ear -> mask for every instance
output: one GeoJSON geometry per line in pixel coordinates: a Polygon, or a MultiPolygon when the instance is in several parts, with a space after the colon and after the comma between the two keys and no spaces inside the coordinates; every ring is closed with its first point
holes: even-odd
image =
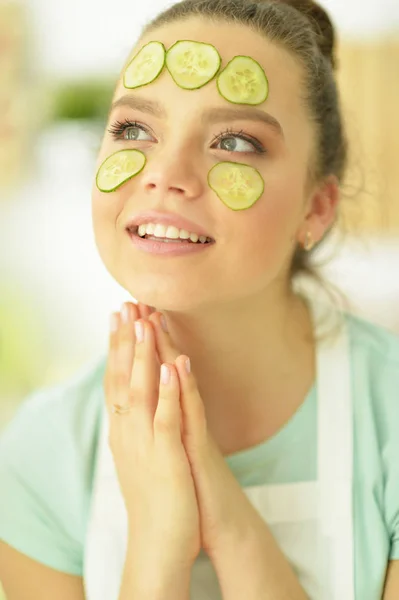
{"type": "Polygon", "coordinates": [[[317,188],[313,190],[308,200],[306,205],[304,218],[298,234],[298,240],[302,245],[305,240],[306,233],[310,231],[315,242],[318,242],[332,226],[335,222],[338,214],[338,206],[340,198],[340,188],[338,180],[335,175],[329,175],[317,188]]]}

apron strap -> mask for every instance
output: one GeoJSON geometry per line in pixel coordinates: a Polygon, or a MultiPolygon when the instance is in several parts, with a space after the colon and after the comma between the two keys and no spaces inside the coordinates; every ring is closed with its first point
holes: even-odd
{"type": "MultiPolygon", "coordinates": [[[[333,578],[334,600],[355,600],[354,559],[353,492],[352,488],[353,474],[353,415],[349,334],[345,317],[338,311],[333,311],[328,307],[331,317],[330,324],[335,325],[333,318],[339,317],[339,334],[332,338],[319,342],[317,352],[318,406],[318,474],[320,485],[320,495],[321,521],[324,532],[332,539],[334,561],[333,578]]],[[[313,311],[316,318],[323,313],[321,309],[313,304],[313,311]]]]}

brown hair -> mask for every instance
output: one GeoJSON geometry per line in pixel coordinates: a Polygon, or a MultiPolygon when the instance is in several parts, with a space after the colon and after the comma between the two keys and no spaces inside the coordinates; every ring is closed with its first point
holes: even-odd
{"type": "MultiPolygon", "coordinates": [[[[348,162],[348,142],[345,134],[335,73],[337,66],[337,60],[335,55],[336,37],[333,24],[326,11],[319,5],[311,0],[184,0],[171,6],[149,22],[143,30],[143,34],[148,33],[160,26],[195,16],[199,16],[214,22],[229,22],[240,23],[254,29],[273,42],[282,46],[298,59],[302,66],[304,74],[303,98],[310,118],[316,129],[316,145],[309,167],[308,185],[321,182],[330,174],[335,175],[341,185],[345,176],[348,162]]],[[[298,244],[294,254],[290,270],[291,281],[297,274],[304,274],[316,281],[328,292],[325,283],[310,259],[312,252],[307,252],[298,244]]],[[[335,286],[331,285],[345,303],[346,299],[335,286]]],[[[323,239],[331,232],[330,227],[323,239]]],[[[319,241],[313,248],[315,249],[320,245],[319,241]]]]}

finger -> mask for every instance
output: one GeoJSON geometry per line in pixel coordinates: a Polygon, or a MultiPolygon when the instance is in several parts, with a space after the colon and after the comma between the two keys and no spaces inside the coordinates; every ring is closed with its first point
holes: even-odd
{"type": "Polygon", "coordinates": [[[137,308],[131,303],[127,302],[122,305],[121,313],[113,313],[111,319],[114,327],[110,331],[109,354],[109,359],[107,364],[106,375],[107,398],[109,410],[112,410],[113,404],[118,404],[125,407],[129,401],[129,392],[133,361],[134,357],[135,337],[133,324],[134,320],[137,315],[137,308]]]}
{"type": "Polygon", "coordinates": [[[160,436],[160,439],[176,442],[181,446],[182,445],[181,436],[181,418],[180,395],[179,379],[174,365],[163,363],[161,366],[161,370],[159,386],[159,395],[158,404],[154,418],[154,437],[160,436]]]}
{"type": "Polygon", "coordinates": [[[107,360],[104,373],[103,384],[107,410],[110,414],[112,411],[112,403],[117,401],[113,400],[114,394],[114,374],[116,362],[116,357],[119,322],[119,313],[115,312],[111,314],[110,319],[109,344],[107,360]]]}
{"type": "Polygon", "coordinates": [[[134,353],[134,338],[132,321],[130,315],[132,314],[129,305],[123,305],[120,313],[117,312],[112,314],[111,319],[112,324],[110,333],[109,352],[105,377],[104,381],[107,406],[109,412],[113,414],[113,405],[116,404],[123,407],[129,405],[129,397],[130,383],[134,353]]]}
{"type": "Polygon", "coordinates": [[[207,431],[207,424],[204,404],[200,394],[196,380],[191,370],[191,364],[189,364],[189,373],[187,370],[187,361],[190,358],[186,355],[179,355],[175,362],[176,368],[178,374],[181,394],[180,398],[183,421],[184,436],[197,446],[199,446],[206,441],[207,431]]]}
{"type": "Polygon", "coordinates": [[[122,384],[123,378],[122,372],[127,380],[127,384],[124,391],[125,397],[121,398],[125,404],[128,404],[134,357],[136,344],[134,323],[138,316],[138,310],[137,306],[130,302],[126,302],[122,306],[120,314],[119,327],[117,333],[117,347],[116,356],[117,364],[116,368],[120,375],[122,384]]]}
{"type": "Polygon", "coordinates": [[[171,339],[169,332],[165,331],[162,325],[161,318],[166,316],[159,312],[155,312],[149,317],[149,321],[154,324],[154,329],[156,340],[156,344],[159,356],[161,363],[164,362],[174,363],[176,359],[180,354],[174,346],[171,339]]]}
{"type": "MultiPolygon", "coordinates": [[[[109,353],[115,348],[117,347],[119,338],[121,317],[121,313],[117,312],[113,312],[110,317],[109,347],[109,353]]],[[[126,302],[127,309],[130,321],[133,322],[139,318],[139,312],[137,307],[134,303],[126,302]]],[[[104,382],[107,380],[110,372],[110,360],[107,360],[106,367],[104,375],[104,382]]],[[[134,332],[134,328],[132,328],[133,338],[133,349],[134,351],[135,336],[134,332]]]]}
{"type": "Polygon", "coordinates": [[[129,315],[130,320],[133,322],[138,319],[140,318],[140,309],[139,305],[132,302],[126,301],[122,306],[122,307],[126,304],[129,315]]]}
{"type": "Polygon", "coordinates": [[[137,305],[138,309],[139,315],[136,319],[148,319],[151,314],[156,310],[154,307],[149,306],[139,302],[137,305]]]}
{"type": "MultiPolygon", "coordinates": [[[[142,303],[138,303],[137,305],[139,316],[136,317],[136,319],[144,319],[148,320],[151,314],[155,312],[155,307],[149,306],[142,303]]],[[[157,347],[156,346],[156,359],[158,366],[158,368],[160,368],[161,362],[158,351],[157,347]]]]}
{"type": "Polygon", "coordinates": [[[152,429],[154,416],[157,405],[159,392],[159,367],[156,360],[155,347],[155,339],[153,327],[151,323],[142,319],[138,319],[134,324],[139,328],[136,332],[136,340],[132,372],[130,386],[131,399],[133,410],[130,412],[137,423],[137,428],[144,427],[152,429]],[[137,334],[141,329],[141,335],[137,334]]]}

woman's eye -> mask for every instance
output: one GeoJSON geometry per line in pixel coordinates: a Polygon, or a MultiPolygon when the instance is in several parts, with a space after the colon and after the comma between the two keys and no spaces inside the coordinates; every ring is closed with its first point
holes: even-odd
{"type": "MultiPolygon", "coordinates": [[[[231,131],[226,131],[215,138],[213,148],[217,148],[229,152],[250,153],[264,154],[266,151],[262,144],[255,138],[249,137],[242,132],[235,133],[231,131]]],[[[116,121],[108,131],[112,135],[115,140],[136,141],[154,141],[153,137],[144,125],[127,119],[124,122],[116,121]]]]}
{"type": "Polygon", "coordinates": [[[118,141],[122,140],[133,141],[143,141],[154,140],[150,134],[144,126],[136,122],[131,121],[127,119],[123,122],[117,120],[108,130],[114,139],[118,141]],[[148,137],[142,137],[143,135],[148,137]]]}
{"type": "Polygon", "coordinates": [[[138,126],[132,126],[126,128],[123,133],[123,139],[131,141],[131,140],[138,141],[146,141],[152,137],[142,128],[138,126]],[[145,138],[140,138],[140,133],[145,135],[149,137],[145,138]]]}
{"type": "Polygon", "coordinates": [[[217,149],[219,149],[231,152],[254,153],[264,153],[265,151],[261,143],[254,139],[252,140],[247,139],[243,135],[235,134],[230,134],[223,137],[219,137],[219,141],[217,143],[217,149]]]}

